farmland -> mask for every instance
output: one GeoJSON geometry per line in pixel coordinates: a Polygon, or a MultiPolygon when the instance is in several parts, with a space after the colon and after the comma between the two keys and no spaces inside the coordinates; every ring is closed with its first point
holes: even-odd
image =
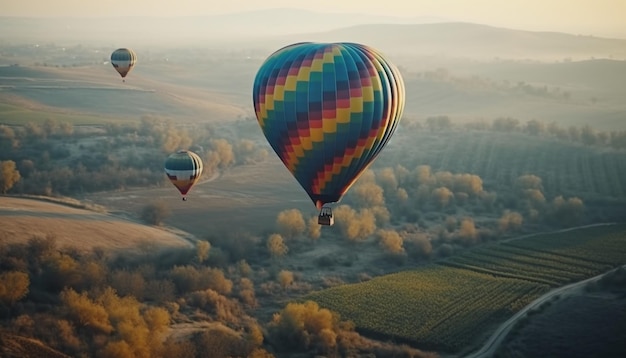
{"type": "Polygon", "coordinates": [[[446,131],[433,133],[424,130],[420,131],[409,130],[400,132],[383,155],[401,161],[405,167],[410,168],[419,165],[429,165],[435,170],[445,170],[455,172],[466,172],[478,175],[483,179],[485,186],[495,189],[503,189],[512,186],[518,176],[525,174],[534,174],[541,178],[544,191],[549,194],[576,195],[583,198],[624,198],[626,191],[626,182],[618,179],[626,175],[626,158],[622,151],[586,146],[568,141],[559,141],[553,138],[539,137],[521,133],[499,133],[495,134],[491,131],[446,131]],[[410,142],[416,143],[417,149],[408,154],[403,148],[410,142]]]}
{"type": "Polygon", "coordinates": [[[15,45],[0,53],[0,128],[0,161],[14,164],[21,177],[6,193],[67,198],[103,208],[101,213],[71,211],[69,218],[45,203],[27,208],[28,199],[0,196],[5,246],[0,245],[2,270],[30,278],[29,293],[19,299],[5,298],[12,310],[0,312],[3,326],[12,334],[34,338],[66,354],[92,356],[118,344],[144,350],[146,341],[139,319],[125,332],[112,294],[103,295],[110,287],[124,300],[137,299],[137,307],[166,309],[172,340],[160,335],[150,347],[153,356],[200,356],[207,346],[223,348],[224,356],[243,356],[241,349],[263,348],[278,356],[413,356],[462,355],[475,349],[501,323],[549,290],[602,273],[626,262],[626,228],[623,224],[535,236],[523,235],[583,225],[623,221],[626,210],[626,132],[624,128],[625,60],[601,59],[567,62],[561,53],[549,63],[496,58],[478,62],[438,56],[410,57],[402,44],[397,58],[408,90],[404,117],[386,149],[334,208],[335,226],[318,227],[315,207],[270,148],[256,122],[249,94],[256,69],[273,48],[235,46],[229,50],[202,46],[187,48],[177,42],[176,48],[136,48],[141,60],[124,84],[108,63],[108,46],[15,45]],[[184,203],[163,174],[163,159],[178,148],[189,148],[202,156],[205,172],[184,203]],[[114,331],[87,328],[70,312],[72,292],[88,295],[92,306],[108,312],[114,331]],[[310,299],[341,314],[341,321],[328,311],[309,305],[312,321],[290,320],[286,305],[310,299]],[[144,210],[165,207],[160,221],[145,219],[144,210]],[[101,247],[114,249],[120,256],[102,252],[101,247]],[[51,286],[47,270],[59,281],[51,286]],[[275,324],[277,315],[285,318],[282,325],[275,324]],[[185,347],[198,353],[181,354],[185,347]],[[195,247],[176,235],[186,236],[195,247]]]}
{"type": "Polygon", "coordinates": [[[313,293],[305,297],[340,313],[343,317],[354,321],[358,330],[381,337],[408,342],[420,347],[451,353],[458,353],[479,342],[497,325],[526,305],[551,289],[567,283],[591,277],[622,264],[626,263],[626,225],[614,225],[596,227],[543,235],[506,242],[489,244],[460,254],[449,259],[420,268],[375,278],[366,282],[336,287],[313,293]]]}

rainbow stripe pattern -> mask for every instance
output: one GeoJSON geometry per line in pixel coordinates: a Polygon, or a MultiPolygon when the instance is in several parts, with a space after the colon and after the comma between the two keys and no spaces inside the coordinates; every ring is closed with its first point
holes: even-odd
{"type": "Polygon", "coordinates": [[[325,204],[339,201],[361,174],[373,161],[390,139],[398,124],[404,108],[405,87],[398,69],[373,48],[355,43],[297,43],[283,48],[272,54],[262,65],[256,75],[253,87],[253,102],[258,122],[267,140],[286,167],[305,190],[319,209],[325,204]]]}

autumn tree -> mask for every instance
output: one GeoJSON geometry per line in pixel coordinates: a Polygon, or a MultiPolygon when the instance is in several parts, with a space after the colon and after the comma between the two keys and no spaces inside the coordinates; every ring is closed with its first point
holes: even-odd
{"type": "Polygon", "coordinates": [[[284,241],[283,237],[279,234],[274,234],[270,235],[267,241],[266,246],[271,256],[277,258],[281,257],[287,254],[288,250],[289,250],[287,246],[284,241]]]}
{"type": "Polygon", "coordinates": [[[215,139],[211,141],[211,147],[213,152],[217,153],[217,157],[219,160],[216,167],[223,168],[227,168],[235,163],[235,157],[232,145],[225,139],[215,139]]]}
{"type": "Polygon", "coordinates": [[[397,190],[398,186],[398,179],[397,181],[394,168],[386,167],[381,170],[381,171],[377,173],[377,178],[376,176],[377,181],[385,193],[389,193],[389,195],[393,193],[397,190]]]}
{"type": "Polygon", "coordinates": [[[15,271],[0,273],[0,302],[6,305],[10,306],[27,295],[29,291],[30,281],[28,274],[23,272],[15,271]]]}
{"type": "Polygon", "coordinates": [[[514,186],[519,192],[529,189],[543,190],[542,179],[538,176],[531,174],[525,174],[517,177],[514,183],[514,186]]]}
{"type": "Polygon", "coordinates": [[[445,187],[440,187],[433,190],[431,196],[432,194],[432,200],[437,204],[439,208],[444,208],[448,206],[452,200],[454,196],[453,192],[449,189],[445,187]]]}
{"type": "Polygon", "coordinates": [[[424,185],[428,187],[435,185],[437,183],[437,179],[433,174],[430,166],[426,165],[421,165],[416,167],[412,174],[414,179],[418,185],[424,185]]]}
{"type": "Polygon", "coordinates": [[[239,286],[239,297],[243,303],[250,307],[254,308],[257,306],[257,302],[255,294],[254,284],[252,280],[244,277],[240,279],[239,286]]]}
{"type": "Polygon", "coordinates": [[[299,209],[289,209],[283,211],[279,213],[276,220],[276,224],[278,232],[285,238],[290,239],[298,236],[304,233],[306,229],[306,223],[302,214],[299,209]]]}
{"type": "Polygon", "coordinates": [[[403,238],[399,235],[397,231],[393,230],[379,229],[376,233],[379,241],[379,245],[388,253],[395,255],[399,255],[405,252],[403,245],[403,238]]]}
{"type": "Polygon", "coordinates": [[[321,235],[321,225],[319,225],[317,217],[310,217],[307,224],[307,236],[313,240],[318,240],[321,235]]]}
{"type": "Polygon", "coordinates": [[[162,200],[158,200],[151,203],[143,207],[141,212],[141,216],[142,220],[147,223],[153,225],[161,225],[165,219],[169,216],[171,211],[168,205],[162,200]]]}
{"type": "Polygon", "coordinates": [[[429,236],[425,233],[421,232],[414,232],[402,231],[398,233],[402,236],[407,251],[410,255],[414,255],[418,257],[426,258],[430,256],[433,250],[433,246],[429,236]]]}
{"type": "Polygon", "coordinates": [[[125,296],[127,295],[132,296],[140,300],[144,298],[144,296],[146,285],[146,280],[140,272],[121,269],[123,270],[116,270],[111,273],[111,286],[121,295],[125,296]]]}
{"type": "Polygon", "coordinates": [[[196,257],[199,263],[203,263],[204,261],[208,259],[211,246],[210,242],[209,242],[205,240],[201,240],[196,243],[196,257]]]}
{"type": "Polygon", "coordinates": [[[522,215],[517,212],[506,210],[503,214],[498,221],[498,227],[501,233],[505,233],[509,231],[515,231],[522,227],[523,219],[522,215]]]}
{"type": "Polygon", "coordinates": [[[294,276],[293,272],[286,270],[282,270],[277,274],[277,279],[281,287],[284,289],[293,284],[294,280],[294,276]]]}
{"type": "Polygon", "coordinates": [[[354,187],[351,192],[352,197],[356,204],[356,206],[364,208],[369,207],[380,206],[385,205],[385,199],[383,193],[383,188],[374,182],[365,182],[354,187]]]}
{"type": "Polygon", "coordinates": [[[559,222],[564,224],[571,225],[576,223],[581,220],[585,209],[583,201],[577,197],[573,197],[566,199],[560,196],[554,198],[551,204],[551,213],[553,218],[559,222]]]}
{"type": "Polygon", "coordinates": [[[61,300],[70,317],[73,319],[78,326],[87,327],[97,332],[107,334],[111,332],[113,328],[109,319],[109,315],[104,306],[93,300],[84,292],[79,294],[71,288],[67,288],[62,291],[60,295],[61,300]]]}
{"type": "Polygon", "coordinates": [[[21,177],[19,172],[16,167],[16,163],[10,159],[5,161],[0,161],[0,193],[5,194],[19,181],[21,177]]]}
{"type": "Polygon", "coordinates": [[[268,328],[271,336],[275,341],[280,342],[281,346],[288,349],[308,349],[315,348],[322,352],[328,352],[336,347],[339,328],[339,316],[327,309],[321,308],[314,301],[307,301],[303,303],[290,303],[279,313],[274,315],[273,319],[268,328]]]}
{"type": "Polygon", "coordinates": [[[462,192],[466,193],[471,196],[476,196],[483,191],[483,184],[482,180],[479,176],[471,174],[454,174],[454,183],[453,187],[455,191],[462,192]]]}
{"type": "Polygon", "coordinates": [[[461,221],[458,233],[458,237],[465,242],[470,243],[475,243],[478,239],[478,232],[475,227],[473,219],[469,218],[465,218],[461,220],[461,221]]]}
{"type": "Polygon", "coordinates": [[[336,219],[336,224],[340,229],[343,235],[348,239],[352,241],[362,241],[374,233],[376,229],[376,218],[374,214],[371,210],[365,209],[358,212],[347,205],[340,205],[334,212],[336,219]]]}

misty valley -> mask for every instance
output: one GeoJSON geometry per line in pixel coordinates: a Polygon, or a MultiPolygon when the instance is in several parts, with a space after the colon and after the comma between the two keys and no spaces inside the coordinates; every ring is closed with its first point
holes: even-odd
{"type": "Polygon", "coordinates": [[[0,357],[452,357],[623,356],[626,327],[626,124],[626,40],[494,28],[476,24],[362,25],[300,35],[229,36],[187,37],[178,42],[162,33],[162,43],[147,36],[132,46],[138,61],[123,81],[111,66],[110,55],[118,46],[104,36],[89,40],[90,28],[83,22],[84,34],[61,32],[51,19],[41,25],[49,34],[36,33],[29,21],[11,20],[21,34],[0,39],[0,333],[0,357]],[[255,114],[252,90],[256,72],[275,50],[301,40],[358,42],[373,46],[389,57],[401,74],[406,94],[404,111],[392,138],[341,200],[333,205],[334,226],[319,226],[318,210],[264,137],[255,114]],[[162,170],[167,156],[180,149],[193,150],[203,161],[203,174],[183,201],[162,170]]]}

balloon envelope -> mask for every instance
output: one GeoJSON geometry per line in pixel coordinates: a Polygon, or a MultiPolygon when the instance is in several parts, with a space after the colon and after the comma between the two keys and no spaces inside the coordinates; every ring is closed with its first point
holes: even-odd
{"type": "Polygon", "coordinates": [[[298,43],[283,48],[272,54],[262,65],[256,75],[253,87],[253,101],[258,122],[267,140],[287,168],[308,194],[317,207],[321,208],[324,204],[339,201],[361,174],[372,162],[388,142],[396,128],[404,108],[404,84],[398,69],[373,48],[355,43],[298,43]]]}
{"type": "Polygon", "coordinates": [[[131,71],[135,64],[137,59],[136,54],[132,50],[125,48],[121,48],[114,51],[111,55],[111,63],[116,70],[121,76],[123,79],[131,71]]]}
{"type": "Polygon", "coordinates": [[[191,188],[199,179],[202,173],[203,168],[203,164],[199,156],[193,152],[184,150],[182,150],[170,155],[165,162],[165,172],[167,176],[172,183],[179,191],[184,197],[191,188]]]}

